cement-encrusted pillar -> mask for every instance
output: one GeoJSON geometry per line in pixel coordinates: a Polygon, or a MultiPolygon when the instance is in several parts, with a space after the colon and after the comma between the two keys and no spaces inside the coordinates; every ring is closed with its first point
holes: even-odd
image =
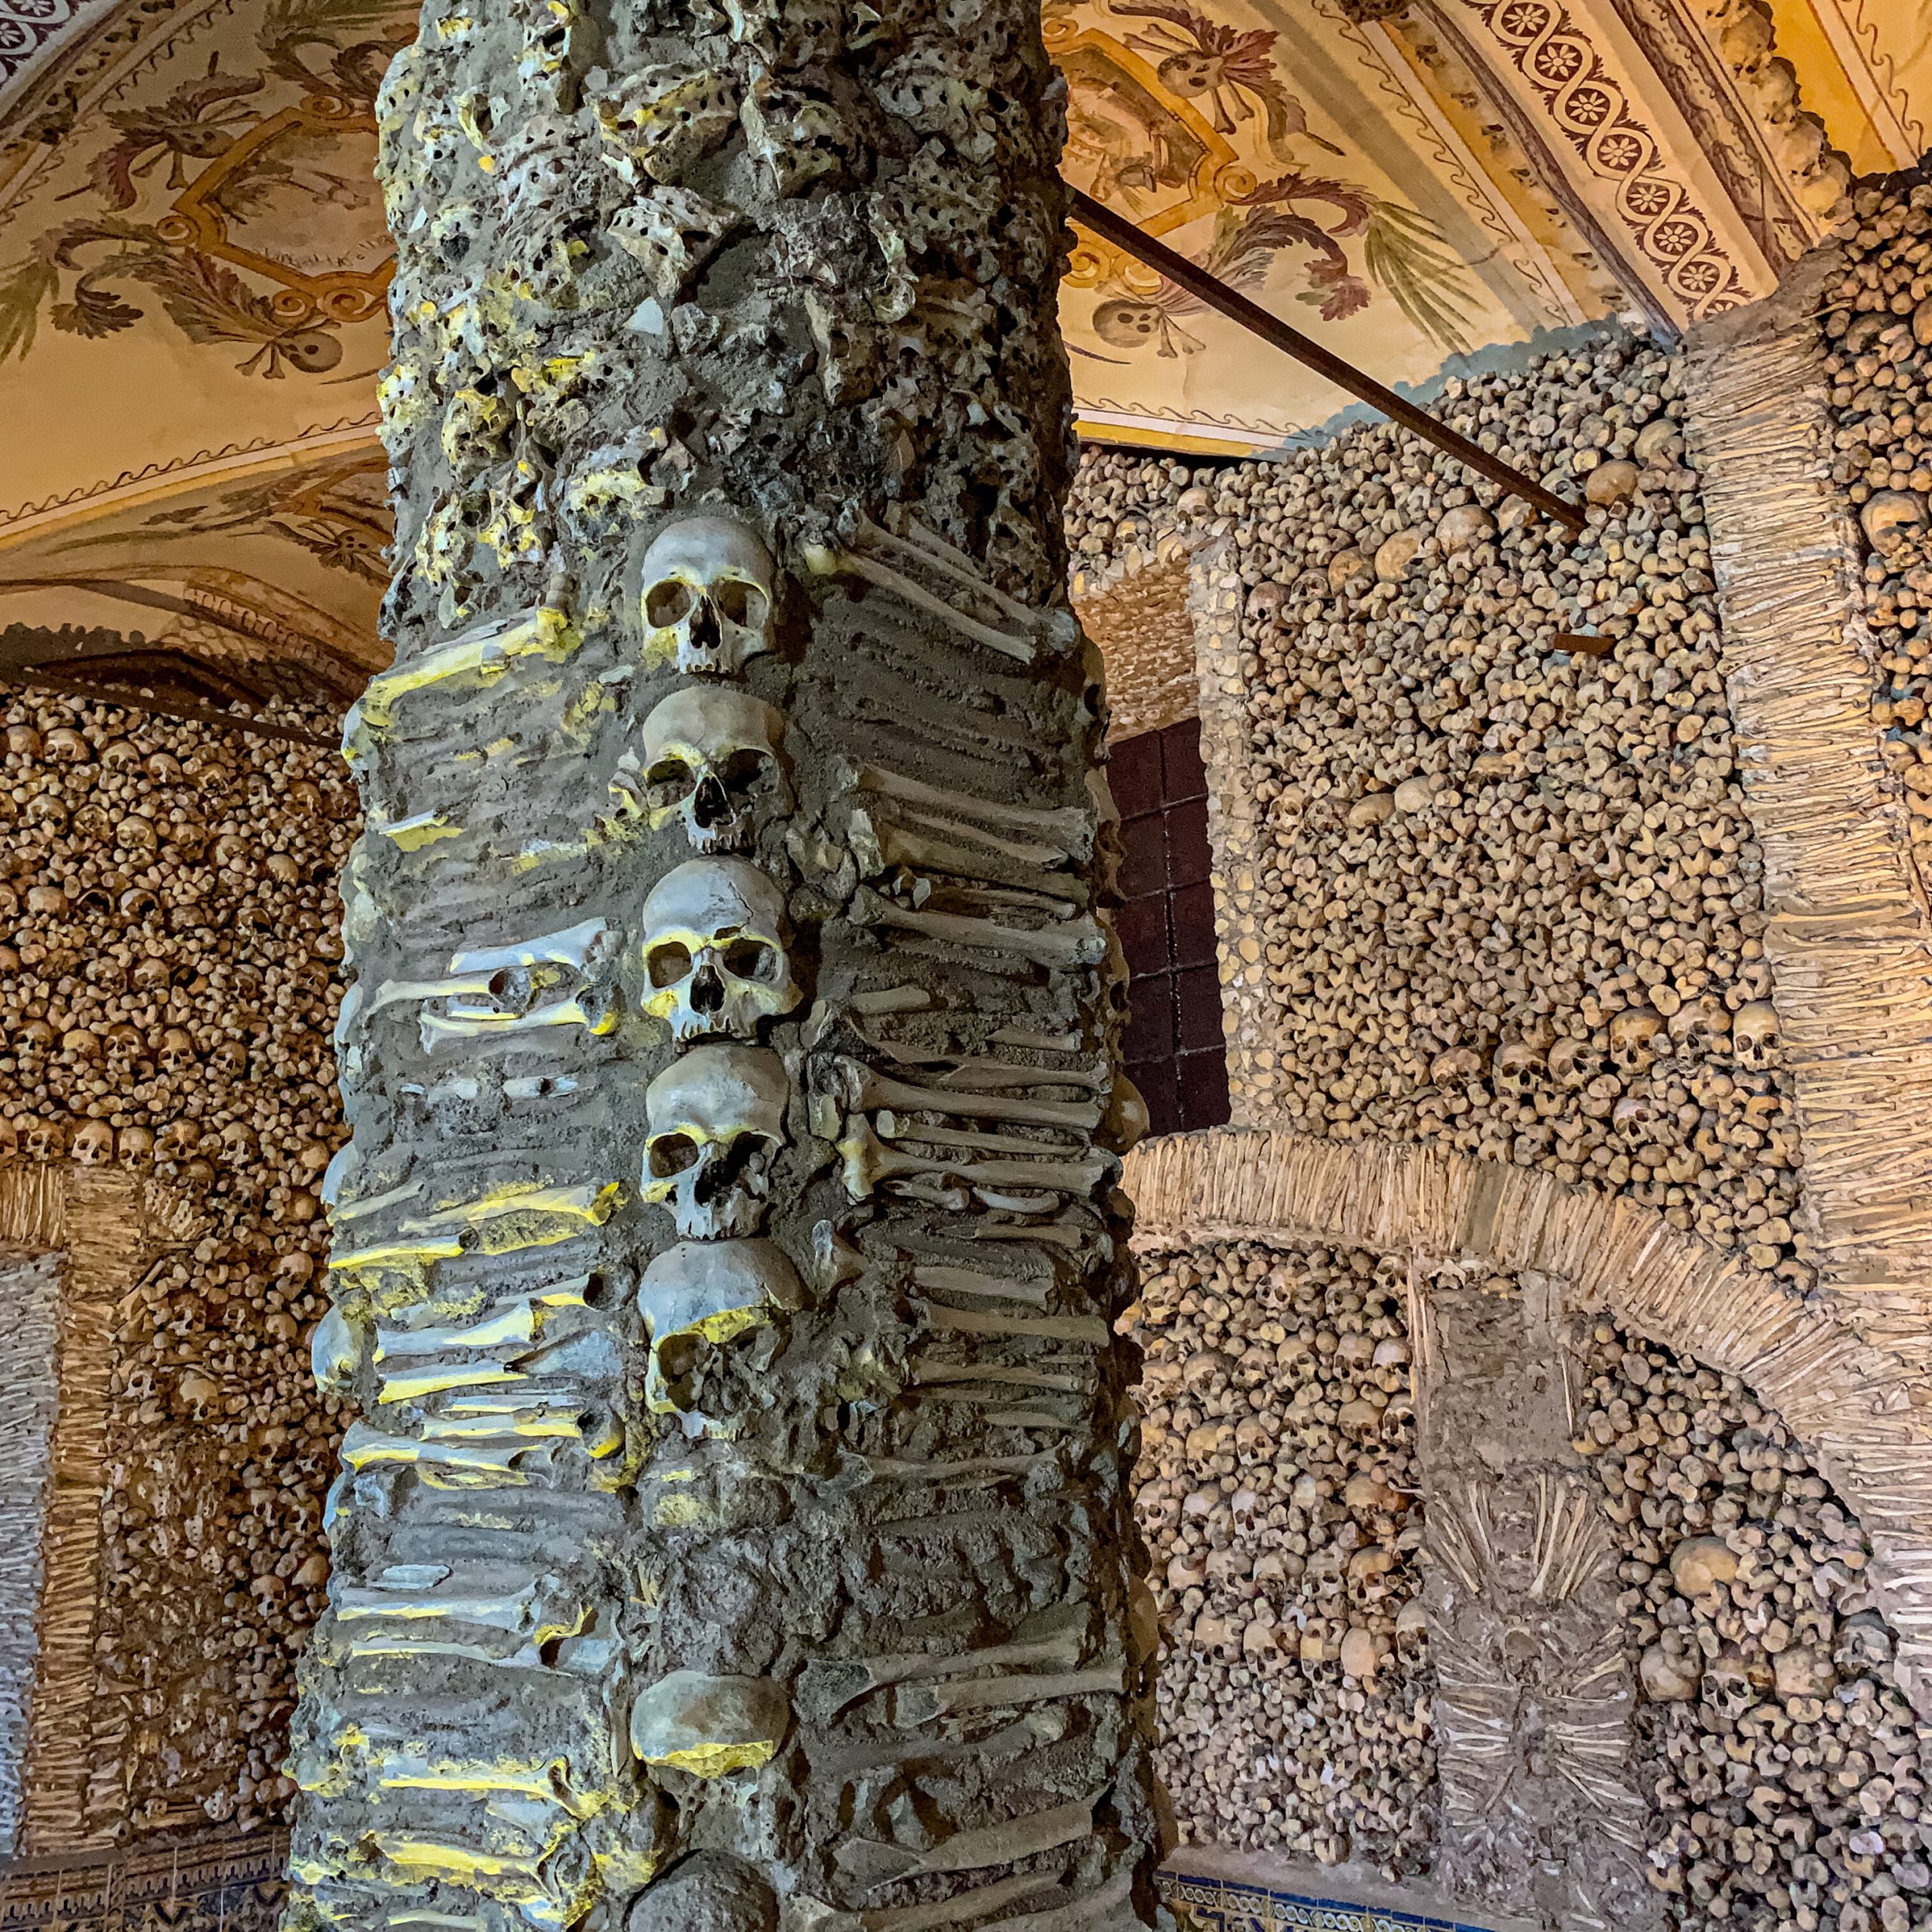
{"type": "Polygon", "coordinates": [[[340,1038],[355,1140],[336,1179],[335,1312],[318,1337],[318,1374],[361,1402],[333,1503],[334,1604],[306,1662],[293,1924],[472,1932],[628,1923],[631,1932],[1099,1932],[1152,1922],[1152,1603],[1134,1573],[1117,1164],[1140,1112],[1116,1072],[1121,961],[1099,903],[1109,857],[1095,663],[1066,608],[1058,510],[1069,469],[1068,386],[1056,331],[1062,100],[1030,0],[666,0],[657,5],[434,0],[383,93],[384,178],[398,248],[395,362],[383,387],[399,519],[389,619],[398,654],[349,724],[370,826],[344,884],[355,979],[340,1038]]]}

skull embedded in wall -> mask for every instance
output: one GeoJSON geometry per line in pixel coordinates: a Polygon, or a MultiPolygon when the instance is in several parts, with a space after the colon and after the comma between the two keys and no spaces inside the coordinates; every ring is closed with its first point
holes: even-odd
{"type": "Polygon", "coordinates": [[[648,1125],[641,1195],[668,1208],[681,1236],[704,1239],[732,1238],[755,1234],[762,1220],[773,1161],[785,1140],[784,1116],[790,1085],[782,1060],[769,1050],[724,1042],[700,1046],[674,1061],[651,1081],[645,1095],[648,1125]]]}
{"type": "MultiPolygon", "coordinates": [[[[804,1287],[789,1260],[774,1243],[761,1239],[681,1241],[653,1260],[640,1280],[637,1298],[652,1341],[649,1399],[653,1407],[688,1413],[695,1404],[692,1382],[712,1348],[724,1345],[747,1331],[768,1324],[775,1311],[798,1309],[805,1302],[804,1287]]],[[[694,1420],[688,1428],[706,1427],[694,1420]]]]}
{"type": "Polygon", "coordinates": [[[1741,1006],[1734,1017],[1731,1032],[1734,1051],[1739,1065],[1752,1071],[1767,1071],[1774,1061],[1780,1041],[1779,1018],[1773,1004],[1768,1001],[1757,1001],[1741,1006]]]}
{"type": "Polygon", "coordinates": [[[1646,1005],[1626,1008],[1613,1016],[1609,1027],[1611,1058],[1617,1068],[1625,1072],[1640,1072],[1648,1067],[1656,1056],[1655,1038],[1663,1025],[1660,1016],[1646,1005]]]}
{"type": "Polygon", "coordinates": [[[1532,1092],[1542,1069],[1542,1059],[1534,1048],[1520,1041],[1501,1046],[1494,1057],[1492,1069],[1494,1083],[1499,1092],[1515,1097],[1522,1098],[1532,1092]]]}
{"type": "Polygon", "coordinates": [[[674,1038],[681,1042],[718,1034],[751,1041],[764,1021],[792,1010],[801,998],[786,950],[788,934],[782,893],[771,877],[745,860],[712,858],[689,860],[667,875],[649,894],[643,910],[643,958],[647,980],[643,1010],[669,1022],[674,1038]]]}
{"type": "Polygon", "coordinates": [[[644,723],[643,805],[652,830],[659,829],[674,819],[681,820],[690,846],[700,853],[740,851],[752,844],[762,821],[789,808],[790,794],[778,749],[783,739],[783,720],[777,710],[743,692],[714,687],[694,687],[674,692],[655,708],[644,723]]]}
{"type": "Polygon", "coordinates": [[[752,657],[771,649],[776,583],[775,565],[763,541],[746,526],[727,517],[703,516],[675,521],[657,534],[641,559],[641,593],[647,660],[675,662],[678,669],[689,675],[737,676],[752,657]]]}
{"type": "Polygon", "coordinates": [[[115,1152],[115,1131],[105,1121],[89,1120],[76,1130],[70,1144],[71,1157],[78,1163],[90,1166],[109,1164],[113,1161],[115,1152]]]}

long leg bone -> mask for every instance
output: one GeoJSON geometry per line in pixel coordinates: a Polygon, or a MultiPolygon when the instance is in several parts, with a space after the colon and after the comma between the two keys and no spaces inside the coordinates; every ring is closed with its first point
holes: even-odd
{"type": "Polygon", "coordinates": [[[1006,1339],[1038,1339],[1086,1343],[1100,1348],[1108,1345],[1111,1333],[1107,1324],[1098,1316],[1060,1316],[1034,1319],[1006,1316],[989,1311],[957,1309],[929,1304],[925,1312],[926,1325],[932,1329],[1006,1339]]]}
{"type": "Polygon", "coordinates": [[[1085,884],[1068,874],[1044,872],[1029,861],[977,853],[961,845],[878,821],[869,813],[853,814],[848,838],[863,874],[873,877],[898,866],[909,867],[923,874],[939,874],[980,881],[989,885],[1013,885],[1011,875],[1018,872],[1024,888],[1066,906],[1085,906],[1090,899],[1085,884]]]}
{"type": "Polygon", "coordinates": [[[808,568],[817,576],[851,575],[895,595],[914,608],[940,620],[966,638],[1025,665],[1032,665],[1038,655],[1037,646],[1027,638],[987,625],[912,580],[899,571],[855,550],[811,543],[804,547],[802,555],[808,568]]]}
{"type": "Polygon", "coordinates": [[[1085,859],[1092,854],[1097,820],[1092,814],[1075,808],[1047,808],[1029,807],[953,792],[878,767],[841,763],[835,774],[844,789],[875,793],[912,804],[1034,833],[1070,857],[1085,859]]]}
{"type": "Polygon", "coordinates": [[[926,1146],[1038,1156],[1060,1155],[1078,1152],[1081,1143],[1042,1143],[1014,1136],[920,1124],[886,1110],[873,1115],[875,1130],[884,1140],[920,1143],[926,1146]]]}
{"type": "Polygon", "coordinates": [[[1048,1637],[950,1654],[912,1654],[856,1660],[824,1666],[839,1675],[843,1694],[834,1710],[873,1691],[893,1685],[958,1675],[981,1669],[1003,1669],[1021,1666],[1049,1665],[1069,1670],[1078,1663],[1082,1633],[1076,1626],[1048,1637]],[[857,1672],[857,1680],[844,1688],[844,1681],[851,1672],[857,1672]]]}
{"type": "Polygon", "coordinates": [[[1027,1703],[1093,1694],[1121,1694],[1123,1669],[1118,1664],[1056,1675],[1001,1676],[910,1689],[897,1696],[893,1721],[901,1727],[929,1723],[938,1718],[983,1710],[1020,1707],[1027,1703]]]}
{"type": "Polygon", "coordinates": [[[1097,1151],[1077,1160],[1060,1161],[1002,1158],[955,1162],[919,1158],[885,1146],[862,1116],[848,1118],[846,1134],[837,1145],[844,1162],[844,1184],[854,1199],[867,1198],[881,1181],[940,1178],[968,1187],[980,1184],[1041,1189],[1077,1195],[1091,1195],[1118,1166],[1112,1156],[1097,1151]]]}
{"type": "Polygon", "coordinates": [[[917,1265],[912,1272],[915,1285],[932,1291],[1015,1300],[1044,1309],[1051,1284],[1051,1278],[1024,1282],[964,1267],[941,1264],[917,1265]]]}
{"type": "Polygon", "coordinates": [[[1013,1365],[939,1362],[921,1357],[910,1363],[912,1383],[917,1386],[939,1388],[958,1383],[986,1383],[1049,1389],[1060,1392],[1075,1392],[1084,1386],[1084,1378],[1055,1371],[1013,1365]]]}
{"type": "Polygon", "coordinates": [[[847,1106],[864,1109],[890,1107],[903,1111],[934,1112],[952,1118],[1000,1121],[1020,1124],[1061,1128],[1078,1132],[1091,1132],[1099,1126],[1103,1111],[1099,1103],[1038,1100],[998,1094],[964,1092],[899,1081],[848,1058],[837,1063],[847,1106]]]}
{"type": "Polygon", "coordinates": [[[1018,1863],[1090,1834],[1097,1797],[1072,1801],[988,1826],[956,1832],[926,1852],[914,1852],[889,1842],[867,1839],[848,1840],[837,1854],[837,1863],[874,1888],[911,1878],[973,1871],[1018,1863]]]}
{"type": "Polygon", "coordinates": [[[1099,964],[1106,955],[1106,935],[1093,918],[1085,915],[1044,929],[1018,928],[986,917],[909,911],[867,888],[861,888],[852,902],[849,914],[855,924],[885,925],[934,940],[972,949],[1004,953],[1048,968],[1066,969],[1099,964]]]}

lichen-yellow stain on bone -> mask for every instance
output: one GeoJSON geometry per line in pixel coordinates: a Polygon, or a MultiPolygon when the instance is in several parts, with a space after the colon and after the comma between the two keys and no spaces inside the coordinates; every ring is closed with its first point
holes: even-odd
{"type": "Polygon", "coordinates": [[[482,626],[417,660],[373,679],[359,703],[361,725],[368,731],[380,732],[392,721],[395,703],[405,695],[472,676],[488,685],[522,660],[534,657],[551,663],[561,663],[578,648],[582,638],[566,611],[543,605],[507,624],[482,626]]]}
{"type": "Polygon", "coordinates": [[[404,852],[412,852],[438,841],[460,837],[466,828],[449,821],[441,812],[431,811],[406,820],[385,823],[373,814],[365,822],[369,830],[387,838],[404,852]]]}
{"type": "Polygon", "coordinates": [[[615,1180],[562,1187],[541,1182],[505,1183],[470,1200],[449,1204],[420,1220],[401,1223],[400,1232],[428,1234],[449,1227],[478,1229],[507,1216],[541,1215],[602,1225],[623,1202],[625,1184],[615,1180]]]}
{"type": "Polygon", "coordinates": [[[428,1284],[426,1267],[437,1261],[453,1258],[464,1251],[460,1241],[454,1238],[439,1238],[415,1241],[392,1241],[332,1256],[328,1264],[331,1270],[343,1274],[372,1271],[383,1272],[405,1272],[420,1277],[422,1291],[426,1292],[428,1284]]]}
{"type": "Polygon", "coordinates": [[[497,1386],[526,1380],[528,1377],[508,1364],[493,1361],[466,1364],[445,1364],[383,1377],[377,1401],[384,1405],[416,1399],[454,1388],[497,1386]]]}
{"type": "Polygon", "coordinates": [[[697,1746],[645,1760],[654,1765],[681,1770],[700,1779],[718,1779],[742,1769],[756,1769],[769,1762],[777,1752],[776,1742],[757,1740],[739,1744],[715,1743],[697,1746]]]}

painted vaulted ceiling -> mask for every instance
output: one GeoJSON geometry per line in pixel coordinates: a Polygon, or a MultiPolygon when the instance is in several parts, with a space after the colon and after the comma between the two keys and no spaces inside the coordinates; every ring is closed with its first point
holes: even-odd
{"type": "MultiPolygon", "coordinates": [[[[386,654],[376,632],[386,521],[374,399],[389,254],[373,177],[374,88],[414,14],[398,0],[0,0],[0,663],[42,654],[174,651],[286,690],[350,689],[386,654]]],[[[1046,0],[1046,36],[1069,83],[1069,174],[1078,184],[1388,382],[1423,383],[1465,358],[1615,315],[1666,329],[1758,297],[1840,216],[1850,177],[1911,165],[1932,141],[1932,0],[1046,0]]],[[[1128,259],[1083,235],[1063,303],[1084,429],[1101,438],[1229,454],[1281,446],[1337,411],[1336,394],[1128,259]]]]}

